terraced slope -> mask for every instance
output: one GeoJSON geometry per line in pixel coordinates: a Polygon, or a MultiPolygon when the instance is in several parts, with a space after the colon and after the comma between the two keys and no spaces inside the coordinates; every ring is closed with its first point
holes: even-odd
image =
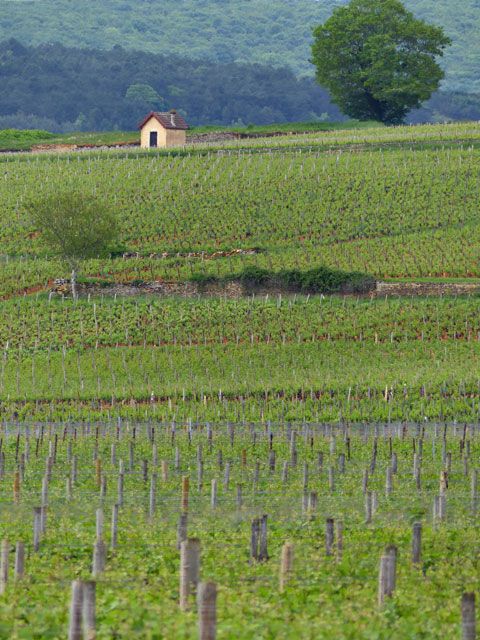
{"type": "Polygon", "coordinates": [[[0,296],[9,296],[25,289],[41,287],[51,278],[66,275],[66,269],[53,262],[24,212],[24,202],[58,190],[82,190],[110,203],[117,212],[121,228],[121,250],[140,254],[136,260],[119,258],[105,262],[94,261],[84,267],[85,275],[110,277],[117,280],[177,280],[238,275],[248,266],[277,271],[290,268],[309,270],[321,265],[370,273],[376,277],[468,277],[480,275],[478,205],[480,195],[478,146],[480,126],[468,124],[334,132],[225,143],[222,147],[200,146],[167,154],[97,152],[70,155],[3,156],[0,186],[0,237],[2,249],[0,296]]]}
{"type": "Polygon", "coordinates": [[[4,157],[0,163],[0,222],[4,255],[0,275],[2,301],[0,311],[0,415],[90,419],[118,415],[134,418],[233,420],[347,420],[444,418],[473,419],[478,413],[479,392],[478,373],[479,343],[478,298],[370,300],[275,295],[246,300],[161,298],[149,295],[131,299],[103,297],[101,288],[89,300],[47,299],[48,281],[67,272],[65,267],[51,258],[24,212],[24,201],[60,190],[79,189],[111,202],[118,214],[125,257],[87,262],[83,274],[107,282],[207,280],[263,271],[271,273],[291,268],[301,275],[324,265],[377,276],[456,276],[466,280],[479,275],[479,127],[475,124],[337,132],[259,140],[161,153],[82,153],[67,155],[21,155],[4,157]]]}

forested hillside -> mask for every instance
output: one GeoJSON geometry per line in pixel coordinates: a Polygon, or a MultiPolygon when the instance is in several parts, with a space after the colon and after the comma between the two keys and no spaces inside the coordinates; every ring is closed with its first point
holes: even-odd
{"type": "MultiPolygon", "coordinates": [[[[124,50],[118,46],[109,51],[68,48],[58,44],[27,47],[11,40],[0,44],[0,129],[21,128],[55,131],[93,131],[118,129],[133,130],[141,116],[149,110],[175,107],[182,111],[191,125],[242,125],[324,120],[342,120],[342,113],[331,103],[327,92],[315,83],[314,78],[298,78],[289,68],[252,64],[220,63],[195,61],[184,58],[124,50]]],[[[409,122],[480,119],[480,102],[477,95],[438,92],[421,111],[410,113],[409,122]]]]}
{"type": "MultiPolygon", "coordinates": [[[[208,59],[219,62],[257,62],[280,66],[289,65],[295,72],[312,73],[309,57],[312,26],[326,19],[335,7],[344,4],[345,0],[219,0],[95,0],[78,3],[67,0],[46,0],[42,2],[3,2],[0,14],[0,40],[14,37],[26,44],[59,42],[71,46],[110,48],[116,45],[158,53],[208,59]]],[[[453,43],[445,58],[447,74],[444,86],[450,89],[478,92],[480,86],[480,3],[476,0],[405,0],[405,4],[418,16],[444,26],[453,43]]]]}
{"type": "Polygon", "coordinates": [[[0,128],[42,128],[50,130],[82,130],[135,129],[139,119],[148,111],[175,106],[186,115],[190,124],[246,124],[326,119],[342,119],[339,110],[330,102],[328,94],[310,78],[298,79],[289,68],[274,68],[257,64],[205,63],[178,57],[127,51],[119,47],[106,51],[66,48],[60,45],[42,45],[38,47],[25,47],[14,41],[0,43],[0,128]]]}

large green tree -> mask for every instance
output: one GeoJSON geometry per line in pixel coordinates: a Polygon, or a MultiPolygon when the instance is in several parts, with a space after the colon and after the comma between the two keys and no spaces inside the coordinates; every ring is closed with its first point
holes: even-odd
{"type": "Polygon", "coordinates": [[[314,29],[314,42],[312,46],[312,62],[316,67],[316,76],[319,83],[328,88],[333,99],[346,115],[362,120],[372,119],[391,124],[401,123],[410,109],[419,107],[437,89],[444,74],[437,61],[451,41],[441,28],[417,19],[403,5],[399,0],[352,0],[349,4],[335,10],[327,21],[314,29]]]}

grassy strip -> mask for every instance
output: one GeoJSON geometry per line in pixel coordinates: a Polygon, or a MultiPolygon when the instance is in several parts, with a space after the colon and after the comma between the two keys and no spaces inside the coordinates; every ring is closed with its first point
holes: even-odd
{"type": "MultiPolygon", "coordinates": [[[[32,146],[40,144],[57,145],[91,145],[95,146],[133,144],[139,142],[139,131],[81,132],[58,134],[37,130],[20,130],[10,129],[0,131],[0,150],[13,151],[31,150],[32,146]]],[[[353,120],[344,122],[310,122],[274,123],[269,125],[229,126],[209,125],[198,127],[193,127],[188,131],[187,136],[193,136],[197,134],[231,132],[248,134],[295,133],[357,129],[362,129],[382,126],[376,122],[361,122],[353,120]]]]}
{"type": "Polygon", "coordinates": [[[35,144],[50,143],[55,138],[55,134],[47,131],[37,130],[23,130],[9,129],[7,130],[0,130],[0,150],[29,150],[35,144]]]}
{"type": "Polygon", "coordinates": [[[386,278],[385,281],[393,283],[403,283],[410,284],[408,283],[445,284],[476,284],[480,283],[480,279],[477,277],[406,277],[403,278],[399,277],[393,277],[391,278],[386,278]]]}
{"type": "Polygon", "coordinates": [[[192,127],[187,135],[193,135],[201,133],[222,132],[231,132],[248,134],[277,133],[296,133],[329,131],[373,128],[382,127],[383,125],[374,121],[361,122],[356,120],[349,120],[340,122],[321,122],[317,121],[309,122],[301,122],[273,123],[269,125],[226,126],[209,125],[192,127]]]}

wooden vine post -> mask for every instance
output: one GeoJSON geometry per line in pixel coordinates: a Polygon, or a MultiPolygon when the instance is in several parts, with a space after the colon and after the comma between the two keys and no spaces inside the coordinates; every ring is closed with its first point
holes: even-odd
{"type": "Polygon", "coordinates": [[[95,464],[96,484],[99,489],[101,485],[102,471],[102,466],[101,459],[96,457],[95,464]]]}
{"type": "Polygon", "coordinates": [[[41,507],[34,507],[34,514],[33,537],[33,542],[34,552],[39,550],[41,534],[41,521],[42,511],[41,507]]]}
{"type": "Polygon", "coordinates": [[[20,474],[19,470],[16,470],[14,474],[13,489],[14,504],[18,504],[20,501],[20,474]]]}
{"type": "Polygon", "coordinates": [[[203,582],[198,585],[198,593],[197,597],[198,609],[199,631],[199,640],[216,640],[216,630],[217,616],[216,612],[217,590],[216,584],[212,582],[203,582]]]}
{"type": "Polygon", "coordinates": [[[15,581],[21,580],[24,576],[25,552],[25,546],[23,541],[17,541],[15,551],[15,556],[14,575],[15,581]]]}
{"type": "Polygon", "coordinates": [[[397,548],[392,545],[387,547],[384,553],[381,557],[380,562],[378,588],[378,605],[382,606],[387,598],[393,595],[396,585],[396,574],[397,548]]]}
{"type": "Polygon", "coordinates": [[[422,525],[419,521],[413,524],[412,547],[412,564],[416,565],[420,564],[421,560],[421,547],[422,529],[422,525]]]}
{"type": "Polygon", "coordinates": [[[182,476],[182,483],[181,506],[181,511],[185,513],[188,511],[189,497],[189,476],[182,476]]]}
{"type": "Polygon", "coordinates": [[[92,567],[92,575],[95,577],[99,576],[105,569],[106,563],[106,555],[107,551],[105,542],[101,538],[97,538],[94,545],[92,567]]]}
{"type": "Polygon", "coordinates": [[[85,581],[83,584],[83,595],[82,618],[84,637],[85,640],[95,640],[96,636],[96,581],[85,581]]]}
{"type": "Polygon", "coordinates": [[[71,595],[70,614],[69,625],[68,640],[82,640],[83,632],[82,626],[83,603],[83,583],[79,580],[72,581],[71,595]]]}
{"type": "Polygon", "coordinates": [[[68,640],[95,640],[96,636],[96,583],[93,581],[86,581],[76,580],[72,582],[69,625],[68,640]]]}
{"type": "Polygon", "coordinates": [[[292,572],[293,566],[294,546],[291,542],[287,542],[282,546],[280,569],[279,588],[280,592],[284,591],[292,572]]]}
{"type": "Polygon", "coordinates": [[[199,580],[200,566],[200,540],[197,538],[189,538],[181,543],[180,554],[180,600],[179,602],[181,610],[186,610],[189,606],[189,596],[196,591],[199,580]]]}
{"type": "Polygon", "coordinates": [[[333,555],[334,541],[334,536],[335,526],[333,518],[327,518],[326,521],[325,547],[326,552],[326,556],[330,556],[333,555]]]}
{"type": "Polygon", "coordinates": [[[8,540],[4,539],[1,544],[0,557],[0,594],[4,594],[7,586],[9,570],[9,544],[8,540]]]}
{"type": "Polygon", "coordinates": [[[465,593],[462,595],[461,604],[462,628],[462,640],[476,640],[476,620],[475,593],[465,593]]]}

